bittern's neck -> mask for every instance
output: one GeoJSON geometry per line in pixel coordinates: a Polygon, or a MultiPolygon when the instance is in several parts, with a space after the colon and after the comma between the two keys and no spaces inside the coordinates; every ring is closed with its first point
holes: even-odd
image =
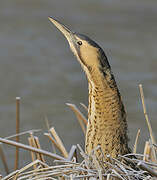
{"type": "Polygon", "coordinates": [[[118,153],[119,154],[124,154],[128,152],[128,146],[127,141],[128,143],[127,132],[127,126],[124,107],[118,90],[117,87],[116,83],[112,74],[106,74],[106,78],[105,76],[105,72],[102,76],[102,72],[98,71],[96,72],[95,72],[93,76],[91,75],[89,80],[89,93],[88,122],[86,138],[86,151],[89,155],[91,151],[91,150],[100,145],[102,149],[104,154],[105,154],[109,153],[112,157],[116,157],[118,153]]]}
{"type": "MultiPolygon", "coordinates": [[[[104,119],[105,118],[106,120],[109,119],[110,121],[114,119],[114,117],[111,118],[111,116],[115,116],[114,112],[113,111],[114,106],[121,109],[119,106],[123,106],[119,92],[115,81],[113,76],[110,71],[108,73],[104,74],[98,70],[97,70],[91,74],[91,78],[89,80],[89,111],[88,116],[89,114],[89,121],[91,118],[92,120],[94,116],[98,116],[96,117],[101,120],[102,118],[104,119]],[[108,118],[106,117],[110,116],[110,118],[108,118]],[[105,113],[103,112],[106,111],[105,113]]],[[[115,119],[118,121],[118,118],[115,119]]],[[[121,112],[116,112],[119,113],[121,112]]]]}

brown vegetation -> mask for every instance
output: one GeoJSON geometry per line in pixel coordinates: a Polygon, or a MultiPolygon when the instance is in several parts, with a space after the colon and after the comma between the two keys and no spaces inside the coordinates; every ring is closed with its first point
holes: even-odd
{"type": "MultiPolygon", "coordinates": [[[[43,179],[41,180],[50,179],[114,179],[130,180],[139,179],[157,179],[157,162],[156,157],[157,153],[157,146],[153,134],[150,122],[148,117],[144,100],[144,96],[143,92],[142,85],[139,85],[143,108],[145,117],[148,127],[150,134],[150,138],[146,141],[144,150],[144,154],[137,154],[136,151],[138,143],[138,138],[140,135],[140,130],[138,130],[133,151],[133,153],[120,156],[116,159],[112,158],[109,154],[107,157],[109,161],[100,162],[95,155],[95,150],[102,148],[98,147],[92,151],[90,155],[85,154],[84,150],[78,145],[73,145],[68,153],[61,139],[56,132],[54,127],[49,128],[48,132],[43,134],[48,137],[50,141],[56,149],[58,149],[61,155],[54,153],[49,152],[41,149],[40,143],[38,137],[34,135],[35,130],[28,131],[23,133],[19,133],[19,116],[20,100],[18,97],[16,100],[16,105],[17,109],[16,114],[16,135],[6,138],[0,138],[0,142],[8,144],[16,147],[15,160],[15,169],[11,174],[9,171],[6,160],[2,145],[1,143],[0,148],[0,154],[7,176],[4,177],[0,176],[3,180],[18,179],[20,180],[25,179],[43,179]],[[24,167],[18,170],[19,148],[22,148],[30,151],[32,162],[24,167]],[[27,133],[29,135],[28,140],[29,146],[19,142],[19,136],[27,133]],[[50,166],[45,160],[44,156],[48,156],[54,160],[53,166],[50,166]],[[136,165],[135,169],[129,166],[129,162],[136,165]],[[82,160],[78,160],[78,154],[82,155],[82,160]],[[16,142],[9,139],[13,137],[16,137],[16,142]],[[105,168],[104,164],[106,164],[108,168],[105,168]],[[136,158],[131,158],[134,156],[136,158]]],[[[87,121],[83,114],[79,111],[75,105],[71,104],[67,104],[75,113],[84,134],[86,129],[87,121]]],[[[85,105],[81,105],[86,109],[87,109],[85,105]]],[[[102,152],[102,157],[104,156],[102,152]]]]}

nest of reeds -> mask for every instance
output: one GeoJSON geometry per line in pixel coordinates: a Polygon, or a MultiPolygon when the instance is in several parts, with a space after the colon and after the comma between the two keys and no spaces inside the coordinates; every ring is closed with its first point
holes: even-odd
{"type": "MultiPolygon", "coordinates": [[[[58,135],[53,127],[48,130],[49,131],[43,134],[47,136],[52,143],[59,151],[61,155],[43,150],[40,145],[38,137],[34,135],[36,130],[33,130],[22,133],[19,132],[19,114],[20,98],[16,98],[16,105],[17,109],[16,114],[16,135],[6,138],[0,138],[0,142],[8,144],[16,147],[15,165],[14,170],[11,174],[9,171],[6,160],[2,145],[1,143],[0,148],[0,155],[6,171],[7,175],[4,177],[0,176],[0,179],[8,180],[12,179],[17,180],[15,179],[22,180],[27,179],[32,180],[39,179],[43,180],[50,179],[99,179],[106,179],[108,180],[113,179],[132,180],[153,179],[157,179],[157,162],[156,158],[157,154],[157,147],[148,116],[146,110],[143,92],[142,85],[140,85],[140,90],[143,108],[146,121],[148,125],[150,136],[145,143],[144,154],[137,154],[136,150],[138,142],[138,138],[140,134],[140,130],[138,130],[133,151],[133,154],[120,155],[116,160],[109,155],[107,155],[108,161],[99,161],[95,155],[95,151],[99,149],[101,151],[100,147],[95,148],[90,155],[87,155],[82,148],[78,145],[73,145],[69,153],[67,151],[61,139],[58,135]],[[20,169],[18,169],[19,147],[30,151],[32,162],[28,164],[20,169]],[[28,141],[30,145],[26,145],[19,142],[19,136],[27,133],[29,134],[28,141]],[[44,156],[47,156],[53,160],[53,165],[49,165],[45,160],[44,156]],[[16,137],[16,141],[11,140],[9,139],[15,137],[16,137]],[[131,163],[135,166],[130,166],[131,163]],[[81,158],[79,158],[81,154],[81,158]]],[[[84,134],[86,129],[87,121],[83,114],[79,111],[75,105],[71,104],[67,104],[75,113],[84,134]]],[[[83,103],[82,105],[86,110],[87,108],[83,103]]],[[[102,157],[104,156],[102,152],[102,157]]]]}

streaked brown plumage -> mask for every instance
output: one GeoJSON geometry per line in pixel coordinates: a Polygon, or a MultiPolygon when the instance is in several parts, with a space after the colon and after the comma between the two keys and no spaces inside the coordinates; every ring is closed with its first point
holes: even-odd
{"type": "MultiPolygon", "coordinates": [[[[105,77],[99,72],[95,72],[93,75],[93,81],[94,81],[93,85],[89,81],[89,105],[88,122],[86,140],[85,147],[86,145],[86,151],[89,155],[93,149],[97,146],[100,145],[102,150],[105,155],[108,154],[115,158],[119,155],[126,154],[130,152],[128,145],[127,128],[126,115],[122,101],[115,81],[113,75],[111,77],[111,71],[109,70],[105,77]]],[[[97,156],[99,157],[101,153],[100,151],[97,151],[97,156]]]]}
{"type": "MultiPolygon", "coordinates": [[[[127,128],[126,115],[120,94],[118,89],[113,75],[108,61],[106,56],[102,49],[92,40],[86,36],[76,33],[71,32],[68,28],[51,17],[49,17],[50,21],[62,32],[68,41],[71,49],[77,58],[85,72],[88,80],[89,86],[89,95],[88,118],[87,132],[86,134],[85,149],[88,154],[95,148],[99,145],[103,151],[104,155],[110,154],[112,157],[116,158],[119,154],[122,155],[130,152],[128,145],[127,128]]],[[[100,157],[100,151],[96,152],[97,157],[100,157]]]]}

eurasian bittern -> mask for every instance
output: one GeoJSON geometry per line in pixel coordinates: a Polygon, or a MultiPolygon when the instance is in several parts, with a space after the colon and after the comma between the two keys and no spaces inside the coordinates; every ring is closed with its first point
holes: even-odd
{"type": "MultiPolygon", "coordinates": [[[[88,117],[88,122],[86,134],[85,147],[86,153],[90,154],[95,147],[100,146],[102,151],[105,155],[109,154],[115,158],[119,155],[122,155],[130,152],[128,145],[127,126],[125,109],[117,86],[115,80],[114,76],[106,56],[104,52],[100,46],[88,37],[84,35],[74,32],[70,30],[65,26],[56,20],[49,16],[49,20],[61,31],[68,41],[71,49],[74,54],[84,70],[86,74],[88,80],[89,88],[89,94],[88,117]]],[[[96,152],[97,157],[100,157],[101,151],[96,152]]]]}

